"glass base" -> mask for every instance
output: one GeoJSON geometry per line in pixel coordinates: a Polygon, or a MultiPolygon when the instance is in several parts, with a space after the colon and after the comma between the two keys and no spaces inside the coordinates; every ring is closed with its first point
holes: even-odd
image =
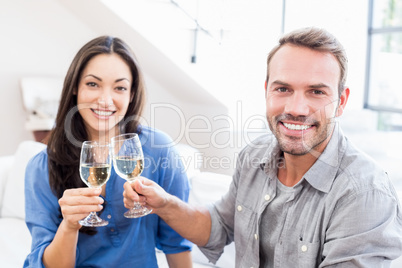
{"type": "Polygon", "coordinates": [[[152,209],[147,209],[149,208],[140,205],[136,205],[135,207],[131,209],[124,213],[124,216],[127,218],[137,218],[145,216],[151,213],[152,211],[152,209]]]}
{"type": "Polygon", "coordinates": [[[108,225],[108,221],[102,219],[98,217],[95,213],[91,212],[87,217],[82,220],[79,221],[79,222],[82,226],[91,227],[99,227],[108,225]]]}

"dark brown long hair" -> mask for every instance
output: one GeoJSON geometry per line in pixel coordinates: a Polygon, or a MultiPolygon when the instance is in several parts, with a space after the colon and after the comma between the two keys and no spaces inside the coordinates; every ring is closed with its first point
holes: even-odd
{"type": "MultiPolygon", "coordinates": [[[[87,186],[81,181],[79,173],[80,148],[83,141],[87,140],[89,136],[84,124],[83,119],[77,109],[77,97],[78,87],[82,72],[90,60],[94,57],[101,54],[116,54],[120,56],[130,68],[133,79],[129,106],[123,120],[120,121],[119,128],[121,133],[135,132],[140,133],[139,120],[141,116],[145,102],[145,91],[143,78],[135,57],[128,45],[118,38],[107,36],[102,36],[92,40],[83,46],[78,52],[72,62],[65,78],[59,107],[54,128],[49,137],[47,150],[48,156],[49,178],[50,187],[58,198],[61,198],[66,189],[77,188],[87,186]]],[[[85,228],[79,231],[87,232],[85,228]]]]}

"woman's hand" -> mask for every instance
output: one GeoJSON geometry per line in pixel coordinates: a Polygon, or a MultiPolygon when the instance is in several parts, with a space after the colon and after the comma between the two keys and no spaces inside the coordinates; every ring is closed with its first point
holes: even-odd
{"type": "Polygon", "coordinates": [[[68,189],[64,191],[63,196],[59,200],[59,204],[61,208],[61,212],[63,217],[63,222],[65,222],[61,225],[70,230],[79,230],[81,226],[78,221],[86,217],[92,211],[97,212],[103,209],[102,205],[104,201],[99,195],[101,194],[101,189],[81,188],[76,188],[74,189],[68,189]]]}
{"type": "Polygon", "coordinates": [[[134,207],[134,202],[139,202],[144,205],[152,209],[154,214],[159,209],[165,206],[168,202],[170,195],[161,187],[155,182],[144,177],[140,177],[133,182],[126,182],[124,185],[124,190],[123,194],[124,198],[124,204],[126,208],[130,209],[134,207]]]}

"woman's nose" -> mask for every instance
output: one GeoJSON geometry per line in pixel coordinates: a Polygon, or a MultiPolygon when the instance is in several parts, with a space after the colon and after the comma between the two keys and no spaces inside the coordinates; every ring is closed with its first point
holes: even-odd
{"type": "Polygon", "coordinates": [[[98,102],[101,107],[109,107],[113,105],[113,99],[111,95],[106,92],[102,92],[104,93],[98,98],[98,102]]]}

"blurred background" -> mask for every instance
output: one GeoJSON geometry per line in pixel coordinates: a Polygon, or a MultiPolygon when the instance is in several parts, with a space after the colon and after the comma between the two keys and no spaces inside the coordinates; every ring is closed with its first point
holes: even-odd
{"type": "Polygon", "coordinates": [[[402,0],[174,0],[0,0],[1,59],[0,64],[0,113],[0,156],[13,154],[19,143],[25,140],[41,140],[45,131],[52,128],[64,77],[75,54],[90,39],[106,34],[119,37],[129,43],[136,55],[145,75],[148,97],[143,123],[162,130],[169,134],[176,143],[185,143],[199,150],[203,161],[202,170],[224,174],[232,174],[237,152],[254,138],[266,132],[264,89],[267,54],[276,43],[280,35],[300,27],[313,26],[325,28],[335,35],[346,48],[349,60],[348,84],[351,94],[345,113],[340,120],[343,130],[353,142],[387,169],[398,190],[402,190],[402,154],[402,88],[402,0]]]}

